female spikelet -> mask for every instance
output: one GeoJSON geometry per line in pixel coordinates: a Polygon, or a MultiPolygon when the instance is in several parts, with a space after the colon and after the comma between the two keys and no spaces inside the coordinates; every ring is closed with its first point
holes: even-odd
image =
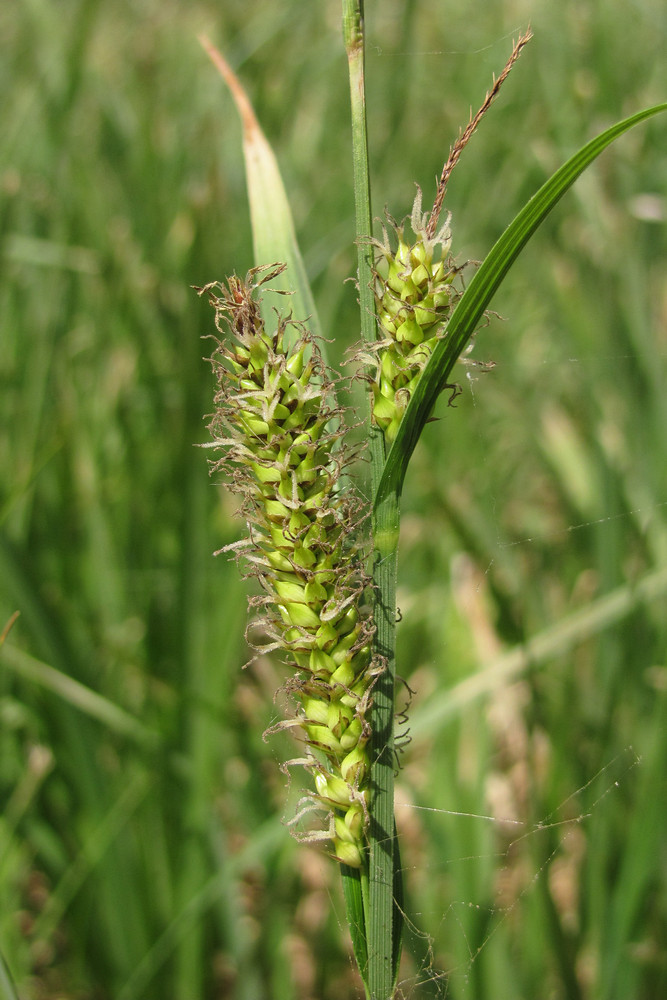
{"type": "Polygon", "coordinates": [[[389,444],[394,440],[408,403],[451,312],[457,296],[453,283],[458,272],[450,256],[451,236],[448,219],[435,234],[428,233],[428,216],[422,214],[422,195],[418,188],[410,219],[414,239],[406,235],[407,222],[398,224],[389,218],[389,223],[394,231],[396,247],[392,246],[386,227],[383,228],[383,241],[374,243],[378,250],[374,282],[379,339],[375,347],[375,376],[373,386],[373,418],[382,429],[389,444]]]}
{"type": "Polygon", "coordinates": [[[282,724],[300,730],[306,746],[304,757],[288,763],[303,763],[316,780],[306,808],[324,810],[329,817],[324,829],[308,835],[308,839],[332,839],[335,857],[353,867],[361,866],[367,825],[368,721],[373,674],[370,644],[372,625],[361,607],[367,580],[360,555],[351,542],[363,511],[359,499],[348,489],[341,489],[341,476],[349,456],[345,446],[342,413],[334,404],[334,392],[316,344],[304,326],[279,317],[275,332],[268,331],[261,317],[258,289],[283,269],[278,267],[251,270],[245,281],[233,276],[224,286],[216,282],[203,288],[216,310],[216,325],[222,336],[211,360],[217,380],[215,410],[209,429],[223,456],[212,465],[212,472],[223,472],[231,489],[240,494],[249,536],[241,546],[248,574],[257,577],[263,593],[249,602],[262,610],[256,622],[266,638],[261,651],[280,649],[294,671],[286,686],[298,698],[297,717],[282,724]]]}

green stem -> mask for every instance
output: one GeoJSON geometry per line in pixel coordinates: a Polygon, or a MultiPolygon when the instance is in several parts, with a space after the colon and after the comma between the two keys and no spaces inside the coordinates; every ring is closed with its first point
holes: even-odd
{"type": "Polygon", "coordinates": [[[384,666],[373,693],[371,752],[371,796],[370,813],[368,906],[366,917],[369,959],[368,982],[371,1000],[389,1000],[393,993],[400,942],[393,937],[399,934],[398,925],[400,919],[394,907],[395,850],[394,797],[394,740],[393,735],[395,674],[396,576],[400,514],[397,495],[393,494],[373,514],[374,565],[373,576],[376,597],[374,611],[376,628],[375,649],[384,666]]]}
{"type": "MultiPolygon", "coordinates": [[[[375,653],[384,668],[375,686],[371,719],[371,786],[368,871],[363,873],[360,882],[363,904],[367,949],[354,953],[367,955],[367,968],[361,968],[368,996],[373,1000],[390,1000],[393,993],[400,948],[400,916],[394,905],[395,885],[394,758],[393,732],[395,667],[396,573],[400,514],[397,492],[385,497],[372,513],[375,638],[375,653]]],[[[363,0],[343,0],[343,31],[349,66],[353,144],[353,158],[359,294],[362,338],[368,344],[376,339],[375,307],[373,289],[373,251],[370,242],[372,222],[365,98],[363,0]]],[[[372,496],[376,494],[385,464],[384,437],[371,421],[371,393],[367,397],[367,425],[369,429],[372,496]]]]}
{"type": "MultiPolygon", "coordinates": [[[[353,147],[353,165],[359,289],[362,338],[369,343],[375,341],[375,312],[372,279],[373,251],[370,242],[372,223],[370,181],[365,98],[365,68],[363,0],[343,0],[343,31],[348,60],[351,95],[351,112],[353,147]]],[[[367,410],[370,418],[370,399],[367,410]]]]}

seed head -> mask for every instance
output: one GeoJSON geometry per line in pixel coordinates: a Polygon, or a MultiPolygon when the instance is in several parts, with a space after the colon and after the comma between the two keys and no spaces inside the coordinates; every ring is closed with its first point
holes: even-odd
{"type": "Polygon", "coordinates": [[[285,686],[297,699],[296,717],[272,727],[297,729],[305,744],[305,756],[284,765],[303,764],[315,777],[315,789],[299,814],[316,809],[329,815],[324,830],[307,834],[303,839],[332,839],[334,857],[359,868],[364,854],[367,807],[369,712],[376,667],[371,658],[372,623],[362,599],[369,582],[354,537],[365,510],[353,490],[341,488],[341,477],[350,459],[344,440],[344,416],[334,403],[334,391],[316,343],[305,327],[280,317],[275,332],[268,332],[262,319],[259,301],[260,286],[283,270],[283,266],[252,270],[243,281],[236,277],[204,287],[216,312],[216,325],[222,336],[211,359],[217,382],[214,413],[208,428],[222,456],[212,463],[212,472],[222,472],[230,489],[242,496],[242,512],[249,528],[243,552],[246,573],[258,579],[262,593],[249,601],[261,611],[253,626],[265,635],[260,651],[280,649],[293,672],[285,686]]]}
{"type": "Polygon", "coordinates": [[[393,442],[407,405],[440,334],[451,313],[457,294],[454,283],[457,271],[450,256],[451,238],[449,217],[434,236],[428,234],[428,215],[422,214],[422,195],[418,188],[409,222],[414,238],[406,237],[407,219],[400,224],[388,220],[395,237],[392,241],[383,226],[383,242],[376,242],[375,292],[377,317],[379,325],[379,340],[376,347],[376,369],[373,390],[373,414],[375,422],[382,428],[388,443],[393,442]]]}

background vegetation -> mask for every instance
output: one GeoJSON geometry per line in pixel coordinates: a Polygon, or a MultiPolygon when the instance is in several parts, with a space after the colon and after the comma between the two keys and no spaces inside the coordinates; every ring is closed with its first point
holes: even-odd
{"type": "MultiPolygon", "coordinates": [[[[2,5],[0,376],[0,627],[17,608],[22,613],[0,655],[0,949],[28,1000],[259,1000],[323,1000],[358,995],[347,947],[335,865],[286,835],[282,741],[259,738],[274,715],[280,668],[261,660],[243,673],[245,592],[234,565],[209,555],[241,532],[229,500],[207,477],[203,415],[211,408],[212,376],[203,360],[213,316],[189,288],[252,265],[238,122],[230,100],[194,38],[206,30],[240,72],[280,161],[326,334],[336,357],[357,337],[351,181],[346,71],[336,2],[11,0],[2,5]]],[[[667,689],[665,597],[667,590],[667,339],[665,123],[660,118],[624,137],[575,187],[523,256],[495,304],[501,316],[480,332],[472,357],[497,363],[492,372],[460,367],[463,397],[426,430],[406,485],[401,556],[399,669],[415,692],[398,789],[410,919],[402,984],[406,996],[484,999],[653,1000],[667,992],[667,689]]],[[[530,21],[536,35],[451,181],[447,197],[460,259],[481,257],[537,185],[577,147],[610,122],[665,97],[664,49],[667,10],[661,1],[492,0],[479,18],[471,5],[368,0],[369,92],[375,211],[409,212],[417,180],[428,198],[451,141],[504,63],[514,35],[530,21]]]]}

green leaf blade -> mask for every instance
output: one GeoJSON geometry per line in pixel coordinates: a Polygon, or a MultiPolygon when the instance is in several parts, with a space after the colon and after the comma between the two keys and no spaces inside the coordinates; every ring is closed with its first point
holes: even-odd
{"type": "Polygon", "coordinates": [[[340,865],[343,893],[345,902],[347,922],[352,942],[354,955],[363,981],[366,983],[368,964],[368,947],[366,934],[361,872],[344,865],[340,865]]]}
{"type": "Polygon", "coordinates": [[[438,397],[447,384],[448,377],[498,288],[521,251],[557,203],[580,175],[606,147],[632,127],[667,109],[667,102],[643,110],[617,123],[590,141],[562,165],[542,186],[512,221],[484,259],[458,303],[446,328],[444,337],[437,345],[413,394],[388,457],[374,500],[376,507],[391,493],[400,494],[409,460],[438,397]]]}

